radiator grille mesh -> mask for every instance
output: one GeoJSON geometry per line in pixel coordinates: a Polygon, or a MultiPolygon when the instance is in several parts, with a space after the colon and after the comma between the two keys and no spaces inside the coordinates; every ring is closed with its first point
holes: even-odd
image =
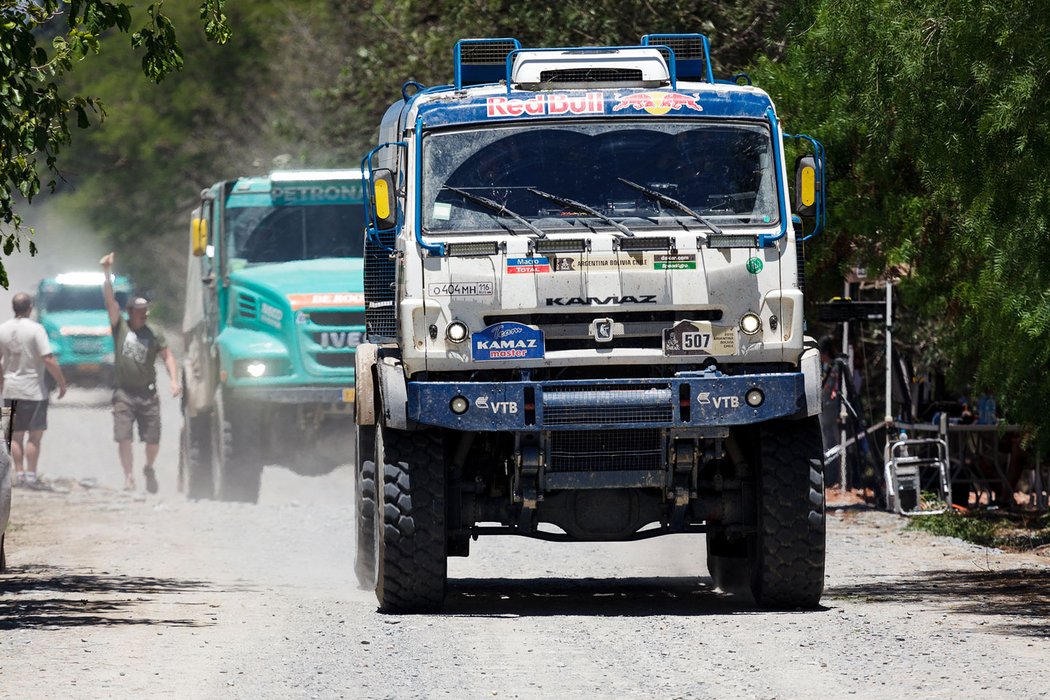
{"type": "Polygon", "coordinates": [[[555,472],[628,471],[659,470],[665,467],[665,441],[661,430],[647,430],[555,431],[550,434],[548,469],[555,472]]]}

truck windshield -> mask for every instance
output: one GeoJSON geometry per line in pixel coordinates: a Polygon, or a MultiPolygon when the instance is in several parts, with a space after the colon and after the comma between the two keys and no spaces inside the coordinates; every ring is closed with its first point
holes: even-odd
{"type": "Polygon", "coordinates": [[[695,121],[622,121],[612,122],[532,124],[432,133],[425,138],[423,156],[423,226],[427,233],[458,233],[499,230],[515,224],[488,208],[455,193],[458,189],[495,201],[545,231],[611,226],[601,219],[535,194],[537,190],[579,202],[633,229],[684,224],[710,230],[694,218],[627,183],[635,183],[687,206],[720,229],[749,226],[767,227],[779,223],[776,177],[769,130],[765,126],[741,123],[706,124],[695,121]]]}
{"type": "MultiPolygon", "coordinates": [[[[37,302],[39,308],[47,312],[76,311],[105,310],[105,303],[101,286],[70,286],[53,288],[42,292],[37,302]]],[[[115,290],[115,296],[119,305],[123,308],[127,295],[127,291],[115,290]]]]}
{"type": "Polygon", "coordinates": [[[361,204],[342,204],[338,205],[243,207],[227,207],[226,214],[231,258],[250,263],[271,263],[324,258],[362,257],[364,223],[363,210],[361,204]]]}

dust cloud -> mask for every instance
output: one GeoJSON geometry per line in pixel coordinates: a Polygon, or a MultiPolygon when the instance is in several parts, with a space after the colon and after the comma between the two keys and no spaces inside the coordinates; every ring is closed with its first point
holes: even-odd
{"type": "Polygon", "coordinates": [[[107,251],[98,234],[60,212],[57,206],[45,204],[31,207],[23,212],[26,227],[33,226],[36,232],[32,238],[38,249],[36,257],[28,254],[28,240],[23,241],[22,250],[2,259],[10,280],[9,289],[0,289],[0,320],[5,320],[13,315],[11,311],[11,298],[17,292],[27,292],[35,297],[38,283],[42,278],[69,271],[99,271],[98,261],[107,251]]]}

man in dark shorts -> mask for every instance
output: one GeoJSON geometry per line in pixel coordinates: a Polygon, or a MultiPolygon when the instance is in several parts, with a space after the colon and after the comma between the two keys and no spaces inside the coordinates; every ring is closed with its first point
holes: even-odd
{"type": "Polygon", "coordinates": [[[11,455],[15,468],[15,485],[38,489],[45,485],[38,480],[37,472],[42,436],[47,427],[48,391],[45,385],[45,371],[51,374],[59,388],[58,399],[66,394],[66,382],[60,367],[55,359],[45,330],[42,325],[31,319],[32,301],[28,294],[18,293],[11,299],[15,318],[0,324],[0,382],[5,405],[13,410],[11,455]]]}
{"type": "Polygon", "coordinates": [[[177,397],[181,392],[174,356],[167,345],[162,331],[147,324],[149,303],[143,297],[130,297],[126,305],[128,319],[123,318],[113,290],[111,270],[115,255],[111,252],[100,260],[105,276],[103,290],[114,339],[115,388],[113,393],[114,439],[118,443],[120,459],[125,477],[125,490],[134,490],[132,443],[134,426],[137,422],[140,441],[145,442],[145,459],[144,474],[147,492],[156,493],[158,489],[154,465],[158,453],[161,429],[160,406],[156,390],[156,358],[162,358],[170,379],[171,395],[177,397]]]}

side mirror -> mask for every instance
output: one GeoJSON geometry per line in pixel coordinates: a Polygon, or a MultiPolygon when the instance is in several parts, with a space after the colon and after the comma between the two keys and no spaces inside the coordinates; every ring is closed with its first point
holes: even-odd
{"type": "Polygon", "coordinates": [[[820,208],[820,200],[822,188],[822,183],[817,170],[816,160],[814,156],[809,155],[800,157],[796,162],[794,197],[794,209],[797,214],[804,217],[815,217],[820,208]]]}
{"type": "Polygon", "coordinates": [[[397,211],[395,195],[394,175],[389,169],[379,169],[373,171],[371,175],[371,205],[374,222],[378,230],[389,230],[395,227],[397,223],[397,211]]]}
{"type": "Polygon", "coordinates": [[[207,220],[196,216],[192,221],[191,226],[191,232],[192,252],[194,256],[200,257],[206,254],[208,243],[208,239],[207,220]]]}

